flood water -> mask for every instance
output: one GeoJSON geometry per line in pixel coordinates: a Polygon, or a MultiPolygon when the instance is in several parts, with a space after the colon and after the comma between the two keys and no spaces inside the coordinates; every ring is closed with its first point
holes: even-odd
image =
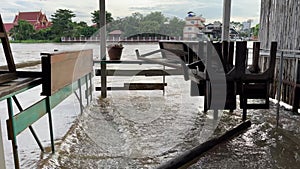
{"type": "MultiPolygon", "coordinates": [[[[153,168],[202,143],[211,138],[219,135],[241,122],[241,110],[236,110],[232,113],[225,111],[219,111],[219,117],[217,121],[213,120],[213,112],[203,113],[203,97],[190,97],[190,82],[184,80],[182,76],[172,76],[166,78],[167,85],[165,95],[160,91],[118,91],[108,92],[107,99],[99,99],[100,92],[94,92],[94,99],[91,106],[86,109],[84,113],[80,116],[78,100],[73,96],[54,109],[53,116],[57,152],[52,156],[50,152],[49,131],[46,116],[33,125],[46,148],[46,153],[41,153],[29,132],[25,131],[18,136],[19,154],[21,161],[21,168],[136,168],[153,168]]],[[[281,107],[280,112],[280,127],[276,130],[276,110],[273,103],[270,110],[250,110],[247,117],[252,120],[252,125],[248,130],[229,141],[219,145],[199,158],[198,162],[189,168],[257,168],[261,169],[270,168],[299,168],[300,164],[300,117],[281,107]]],[[[99,58],[98,44],[12,44],[12,49],[17,63],[30,60],[40,59],[39,53],[48,51],[81,49],[90,48],[94,49],[94,59],[99,58]]],[[[7,119],[6,102],[0,101],[2,130],[6,156],[6,163],[8,168],[13,168],[13,163],[10,143],[7,139],[5,120],[7,119]]],[[[127,60],[135,59],[135,48],[139,49],[141,53],[149,52],[159,48],[157,44],[125,44],[122,59],[127,60]]],[[[121,86],[125,83],[134,82],[162,82],[162,78],[140,77],[135,76],[127,78],[108,77],[108,86],[121,86]]],[[[17,97],[25,107],[39,99],[40,88],[35,88],[30,92],[35,94],[23,94],[17,97]]],[[[153,68],[157,69],[163,67],[158,65],[109,65],[109,68],[138,69],[153,68]]],[[[100,86],[100,77],[94,77],[94,86],[100,86]]],[[[39,65],[29,70],[40,70],[39,65]]],[[[95,64],[95,68],[100,66],[95,64]]]]}

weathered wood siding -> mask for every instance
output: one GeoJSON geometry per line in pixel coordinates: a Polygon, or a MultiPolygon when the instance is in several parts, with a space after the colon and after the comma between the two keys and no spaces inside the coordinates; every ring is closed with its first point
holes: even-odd
{"type": "MultiPolygon", "coordinates": [[[[299,65],[300,59],[293,57],[284,57],[283,64],[283,75],[282,77],[283,81],[281,89],[281,101],[293,106],[293,111],[297,112],[297,110],[300,106],[299,102],[300,82],[299,78],[300,74],[300,69],[299,65]]],[[[274,81],[270,88],[270,97],[275,99],[276,98],[278,83],[280,68],[280,58],[277,58],[276,61],[274,76],[274,81]]],[[[262,70],[263,71],[267,69],[268,62],[270,57],[266,55],[261,55],[260,58],[259,62],[259,66],[262,70]]]]}
{"type": "Polygon", "coordinates": [[[300,0],[261,0],[261,6],[260,31],[259,38],[262,43],[262,48],[269,48],[271,41],[278,41],[278,48],[281,49],[300,50],[300,19],[299,21],[300,15],[300,0]]]}

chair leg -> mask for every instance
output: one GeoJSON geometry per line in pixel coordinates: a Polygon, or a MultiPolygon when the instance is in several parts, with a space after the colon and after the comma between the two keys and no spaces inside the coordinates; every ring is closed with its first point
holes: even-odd
{"type": "Polygon", "coordinates": [[[242,121],[245,121],[247,118],[247,108],[243,108],[242,121]]]}

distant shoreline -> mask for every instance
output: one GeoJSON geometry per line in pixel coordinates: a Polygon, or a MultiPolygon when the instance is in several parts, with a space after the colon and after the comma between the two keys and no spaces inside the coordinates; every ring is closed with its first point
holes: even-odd
{"type": "Polygon", "coordinates": [[[10,40],[10,43],[62,43],[60,42],[55,41],[53,40],[10,40]]]}

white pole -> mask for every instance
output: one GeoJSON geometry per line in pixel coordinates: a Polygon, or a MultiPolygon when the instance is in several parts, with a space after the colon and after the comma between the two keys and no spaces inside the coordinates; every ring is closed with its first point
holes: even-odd
{"type": "Polygon", "coordinates": [[[4,150],[3,146],[2,133],[1,120],[0,122],[0,167],[1,169],[5,169],[6,168],[5,161],[4,150]]]}
{"type": "Polygon", "coordinates": [[[230,23],[231,7],[231,0],[223,0],[223,18],[222,35],[222,41],[229,41],[230,39],[229,30],[230,32],[230,23]]]}
{"type": "MultiPolygon", "coordinates": [[[[106,12],[105,5],[105,0],[99,0],[100,2],[99,1],[100,8],[99,6],[100,11],[99,15],[100,25],[100,54],[101,60],[106,60],[106,15],[105,10],[106,12]]],[[[105,63],[101,63],[101,96],[102,98],[106,98],[107,96],[107,82],[106,69],[106,65],[105,63]]]]}

